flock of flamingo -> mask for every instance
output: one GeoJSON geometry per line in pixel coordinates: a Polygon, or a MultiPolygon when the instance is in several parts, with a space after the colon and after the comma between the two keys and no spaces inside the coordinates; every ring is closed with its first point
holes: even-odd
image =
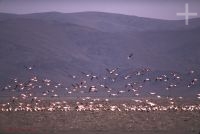
{"type": "MultiPolygon", "coordinates": [[[[25,81],[21,81],[17,78],[11,79],[10,83],[1,89],[1,94],[7,94],[6,100],[2,98],[0,102],[0,112],[6,112],[27,111],[31,112],[38,111],[104,111],[139,111],[143,112],[158,111],[200,111],[200,92],[194,95],[193,99],[195,100],[195,103],[189,104],[183,104],[179,102],[184,101],[184,96],[173,97],[173,95],[168,95],[164,96],[159,94],[159,93],[143,89],[147,85],[151,83],[158,83],[164,86],[165,91],[175,90],[179,86],[181,82],[184,82],[186,88],[192,88],[200,83],[197,76],[195,70],[190,70],[188,73],[192,79],[187,83],[185,83],[184,79],[180,73],[171,72],[167,74],[161,74],[157,76],[153,77],[147,74],[151,72],[151,68],[142,68],[126,73],[120,73],[120,69],[121,68],[117,67],[112,69],[105,68],[106,75],[102,76],[91,73],[80,72],[80,75],[71,75],[72,83],[66,87],[63,83],[54,81],[46,78],[39,78],[38,76],[34,76],[29,79],[25,81]],[[146,92],[146,96],[144,97],[140,95],[146,92]],[[116,84],[118,86],[112,86],[116,84]],[[120,84],[117,82],[121,81],[120,84]]],[[[126,58],[129,60],[133,58],[133,54],[131,54],[126,58]]],[[[25,68],[30,71],[34,68],[30,66],[25,68]]]]}

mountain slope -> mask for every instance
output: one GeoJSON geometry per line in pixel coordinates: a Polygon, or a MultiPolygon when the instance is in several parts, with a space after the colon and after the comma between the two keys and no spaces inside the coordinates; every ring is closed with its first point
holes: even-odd
{"type": "Polygon", "coordinates": [[[117,14],[98,12],[90,12],[70,13],[49,12],[45,13],[37,13],[22,15],[4,14],[0,14],[0,16],[2,16],[0,20],[6,19],[19,18],[25,18],[41,20],[49,21],[50,22],[71,23],[89,27],[102,31],[107,32],[117,32],[138,31],[144,31],[151,30],[149,31],[156,30],[172,30],[189,29],[193,28],[200,27],[199,23],[200,19],[194,19],[190,20],[190,25],[186,27],[185,26],[185,22],[181,20],[179,21],[172,21],[164,20],[152,19],[134,16],[132,16],[117,14]]]}
{"type": "MultiPolygon", "coordinates": [[[[78,74],[82,71],[101,75],[105,72],[105,68],[111,68],[120,67],[120,73],[125,74],[127,70],[131,70],[143,67],[149,67],[154,71],[160,73],[173,71],[178,72],[186,72],[190,70],[196,70],[199,72],[200,61],[198,57],[200,56],[200,37],[199,39],[200,31],[199,27],[200,23],[199,19],[192,20],[194,25],[184,28],[183,21],[171,21],[155,20],[144,18],[112,14],[87,12],[85,13],[74,13],[70,14],[50,13],[46,13],[23,15],[10,15],[0,14],[0,61],[1,65],[0,70],[0,77],[1,81],[5,81],[10,78],[21,77],[25,77],[33,73],[42,77],[47,77],[55,80],[63,81],[69,84],[73,81],[70,76],[74,74],[78,74]],[[133,60],[127,60],[127,56],[131,53],[133,53],[133,60]],[[27,66],[32,66],[33,70],[27,70],[27,66]]],[[[121,80],[123,83],[123,80],[119,78],[119,86],[121,80]]]]}

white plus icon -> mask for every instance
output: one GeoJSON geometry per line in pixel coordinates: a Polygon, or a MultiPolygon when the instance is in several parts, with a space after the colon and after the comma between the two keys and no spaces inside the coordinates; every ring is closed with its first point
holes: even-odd
{"type": "Polygon", "coordinates": [[[185,25],[188,25],[189,23],[189,16],[197,16],[197,13],[190,13],[189,11],[189,7],[187,2],[185,5],[185,12],[183,13],[177,13],[177,16],[185,16],[185,25]]]}

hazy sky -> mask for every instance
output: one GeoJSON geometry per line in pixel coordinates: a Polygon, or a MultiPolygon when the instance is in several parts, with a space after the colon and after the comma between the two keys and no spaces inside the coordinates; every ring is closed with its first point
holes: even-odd
{"type": "Polygon", "coordinates": [[[185,18],[176,16],[177,11],[178,12],[184,12],[185,10],[185,3],[189,3],[189,11],[192,12],[196,12],[198,13],[198,17],[200,17],[200,0],[0,0],[0,12],[14,13],[21,14],[39,12],[47,12],[52,11],[65,12],[67,13],[72,12],[93,11],[110,12],[131,15],[135,15],[145,17],[155,18],[168,19],[183,19],[185,18]]]}

